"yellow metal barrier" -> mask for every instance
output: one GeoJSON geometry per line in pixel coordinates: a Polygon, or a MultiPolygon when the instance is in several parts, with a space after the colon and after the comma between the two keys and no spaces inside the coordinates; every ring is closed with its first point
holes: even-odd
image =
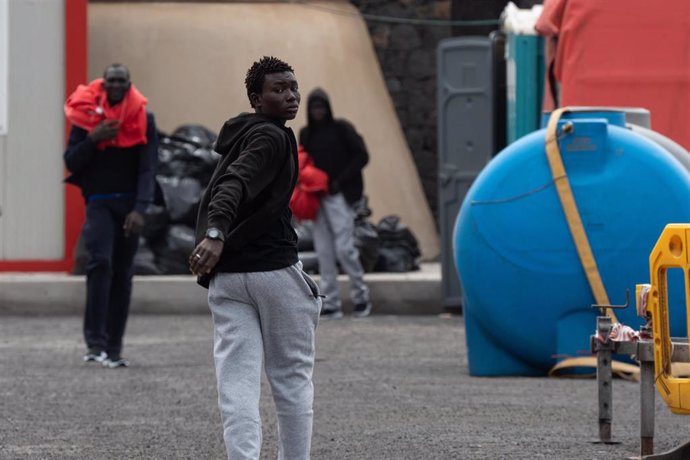
{"type": "MultiPolygon", "coordinates": [[[[647,313],[651,314],[653,328],[654,346],[654,361],[656,388],[672,412],[678,414],[690,414],[690,378],[685,378],[674,376],[672,365],[672,357],[673,347],[670,333],[669,316],[667,272],[669,268],[679,268],[683,270],[685,282],[685,300],[687,315],[690,319],[690,293],[688,283],[690,271],[690,224],[668,224],[663,231],[650,255],[650,270],[651,286],[647,300],[647,313]]],[[[637,296],[639,304],[641,296],[637,296]]]]}

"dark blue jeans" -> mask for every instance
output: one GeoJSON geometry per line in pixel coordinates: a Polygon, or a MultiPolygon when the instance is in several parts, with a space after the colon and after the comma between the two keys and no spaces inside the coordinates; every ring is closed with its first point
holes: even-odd
{"type": "Polygon", "coordinates": [[[84,334],[87,347],[100,349],[113,356],[120,354],[128,315],[131,295],[133,268],[133,261],[138,245],[138,234],[125,237],[123,227],[126,216],[133,208],[133,199],[114,199],[89,200],[86,209],[86,220],[82,235],[90,259],[86,267],[87,283],[87,295],[84,322],[84,334]]]}

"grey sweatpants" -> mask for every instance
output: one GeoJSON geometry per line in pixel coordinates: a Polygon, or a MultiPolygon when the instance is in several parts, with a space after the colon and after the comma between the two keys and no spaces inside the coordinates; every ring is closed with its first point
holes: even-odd
{"type": "Polygon", "coordinates": [[[312,408],[314,391],[312,380],[315,351],[315,332],[321,306],[317,285],[297,264],[283,269],[265,272],[235,273],[218,273],[211,281],[208,298],[214,324],[214,353],[220,408],[228,457],[232,460],[260,459],[262,434],[259,410],[261,372],[263,363],[276,407],[279,435],[279,460],[301,460],[310,458],[313,412],[312,408]]]}
{"type": "Polygon", "coordinates": [[[351,300],[354,305],[369,302],[369,291],[363,279],[364,272],[359,257],[359,253],[354,244],[354,213],[341,192],[334,195],[327,195],[321,199],[319,211],[314,226],[313,234],[315,250],[317,254],[321,279],[321,290],[325,297],[323,309],[334,310],[342,309],[337,278],[338,272],[336,261],[340,263],[341,267],[349,277],[349,287],[351,300]]]}

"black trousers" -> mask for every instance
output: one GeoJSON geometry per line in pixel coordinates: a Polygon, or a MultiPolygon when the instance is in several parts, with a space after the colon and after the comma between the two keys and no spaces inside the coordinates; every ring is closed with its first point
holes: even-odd
{"type": "Polygon", "coordinates": [[[90,257],[86,267],[87,285],[87,294],[84,321],[84,336],[87,347],[100,349],[113,356],[120,354],[128,315],[131,295],[133,270],[133,261],[138,245],[138,234],[125,237],[123,227],[126,216],[133,208],[133,199],[106,198],[88,201],[86,209],[86,220],[83,230],[82,237],[90,257]]]}

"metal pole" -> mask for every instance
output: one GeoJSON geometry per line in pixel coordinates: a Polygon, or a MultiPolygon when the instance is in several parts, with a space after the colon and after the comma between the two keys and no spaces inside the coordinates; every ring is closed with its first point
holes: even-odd
{"type": "Polygon", "coordinates": [[[612,376],[611,353],[610,343],[608,338],[611,330],[611,318],[607,316],[599,316],[597,319],[597,328],[599,337],[605,338],[606,342],[597,346],[597,375],[599,406],[599,436],[600,442],[611,442],[612,406],[612,376]]]}
{"type": "Polygon", "coordinates": [[[640,382],[640,436],[641,440],[640,451],[641,456],[649,455],[653,454],[655,415],[655,399],[654,376],[654,362],[649,360],[641,361],[640,382]]]}

